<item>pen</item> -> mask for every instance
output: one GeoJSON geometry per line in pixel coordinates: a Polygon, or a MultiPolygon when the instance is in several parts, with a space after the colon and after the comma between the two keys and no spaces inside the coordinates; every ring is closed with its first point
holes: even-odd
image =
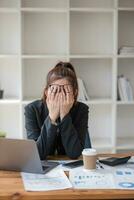
{"type": "Polygon", "coordinates": [[[98,159],[97,162],[97,163],[101,169],[105,169],[104,168],[100,163],[98,159]]]}

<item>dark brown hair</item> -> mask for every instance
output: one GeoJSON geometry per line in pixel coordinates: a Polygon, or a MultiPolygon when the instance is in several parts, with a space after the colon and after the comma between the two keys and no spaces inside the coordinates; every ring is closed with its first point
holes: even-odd
{"type": "Polygon", "coordinates": [[[71,63],[67,62],[61,62],[57,63],[55,67],[53,69],[48,72],[46,80],[46,87],[44,89],[43,96],[42,98],[45,103],[46,98],[46,94],[45,94],[49,86],[50,85],[55,81],[63,78],[67,79],[72,86],[73,87],[73,91],[75,103],[76,103],[78,94],[78,84],[75,70],[74,69],[74,68],[71,63]]]}

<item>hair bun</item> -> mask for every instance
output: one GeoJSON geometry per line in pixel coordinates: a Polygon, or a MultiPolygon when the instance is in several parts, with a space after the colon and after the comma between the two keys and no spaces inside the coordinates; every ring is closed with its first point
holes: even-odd
{"type": "Polygon", "coordinates": [[[74,72],[75,74],[75,72],[74,68],[70,62],[65,62],[59,61],[61,62],[57,63],[55,67],[61,67],[59,66],[64,67],[74,72]]]}

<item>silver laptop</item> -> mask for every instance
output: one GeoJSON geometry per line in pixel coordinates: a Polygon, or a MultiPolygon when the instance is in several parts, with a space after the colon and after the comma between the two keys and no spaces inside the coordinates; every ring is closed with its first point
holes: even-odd
{"type": "Polygon", "coordinates": [[[0,170],[19,171],[24,172],[35,173],[39,173],[43,174],[46,173],[58,165],[58,162],[42,161],[41,162],[36,144],[37,143],[33,140],[29,140],[13,139],[9,139],[1,138],[0,141],[0,170]]]}

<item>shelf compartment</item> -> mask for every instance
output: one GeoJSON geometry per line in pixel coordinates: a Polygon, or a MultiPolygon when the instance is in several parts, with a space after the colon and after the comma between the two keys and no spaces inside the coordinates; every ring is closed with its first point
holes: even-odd
{"type": "Polygon", "coordinates": [[[116,145],[118,149],[129,149],[133,148],[134,150],[133,140],[134,142],[134,105],[118,105],[117,108],[117,131],[116,139],[117,137],[116,145]]]}
{"type": "Polygon", "coordinates": [[[114,6],[114,1],[112,0],[70,0],[70,7],[73,8],[113,8],[114,6]]]}
{"type": "Polygon", "coordinates": [[[0,8],[18,8],[19,6],[19,0],[0,0],[0,8]]]}
{"type": "Polygon", "coordinates": [[[19,105],[7,104],[5,105],[0,105],[0,114],[1,112],[0,119],[0,131],[3,131],[7,133],[7,138],[20,138],[20,116],[19,118],[20,114],[19,105]]]}
{"type": "MultiPolygon", "coordinates": [[[[23,100],[28,101],[36,99],[41,98],[44,87],[46,83],[46,78],[48,71],[52,69],[61,59],[60,60],[58,59],[23,59],[23,100]]],[[[62,61],[65,61],[63,58],[62,61]]]]}
{"type": "Polygon", "coordinates": [[[91,139],[92,145],[94,147],[100,148],[102,147],[111,148],[112,146],[113,133],[112,126],[112,106],[110,105],[91,105],[93,106],[89,106],[89,131],[91,139]]]}
{"type": "Polygon", "coordinates": [[[119,6],[119,8],[134,8],[134,1],[132,0],[119,0],[119,4],[118,2],[119,6]]]}
{"type": "Polygon", "coordinates": [[[54,9],[61,8],[68,8],[68,2],[70,1],[66,0],[57,0],[59,1],[55,0],[21,0],[21,7],[26,8],[56,8],[54,9]]]}
{"type": "Polygon", "coordinates": [[[73,10],[70,14],[70,53],[73,54],[88,55],[113,54],[113,14],[109,13],[98,13],[91,12],[93,13],[81,12],[73,12],[73,10]]]}
{"type": "Polygon", "coordinates": [[[134,151],[134,144],[133,140],[134,142],[134,137],[128,137],[126,138],[118,138],[117,149],[120,150],[118,149],[122,150],[126,150],[129,149],[129,150],[133,149],[134,151]]]}
{"type": "Polygon", "coordinates": [[[50,55],[57,54],[61,55],[62,54],[66,55],[68,50],[67,48],[68,46],[67,41],[67,15],[64,13],[27,13],[27,12],[22,14],[22,50],[23,54],[45,54],[50,55]]]}
{"type": "Polygon", "coordinates": [[[112,99],[112,59],[107,59],[107,58],[105,59],[72,59],[70,60],[76,70],[77,76],[83,80],[90,100],[93,101],[94,101],[94,99],[102,100],[105,99],[112,99]],[[95,77],[92,75],[95,74],[95,77]]]}
{"type": "MultiPolygon", "coordinates": [[[[134,21],[134,13],[132,10],[131,12],[127,11],[119,11],[119,17],[118,21],[119,19],[118,26],[118,49],[123,46],[134,46],[134,36],[133,38],[134,32],[134,25],[133,27],[134,21]]],[[[128,56],[133,56],[130,54],[124,54],[125,57],[125,55],[128,56]]],[[[123,54],[119,55],[122,56],[123,56],[123,54]]],[[[134,54],[133,55],[134,57],[134,54]]]]}
{"type": "Polygon", "coordinates": [[[17,14],[15,13],[0,13],[0,28],[1,26],[0,35],[0,54],[18,54],[20,46],[19,30],[19,18],[17,14]]]}
{"type": "Polygon", "coordinates": [[[21,78],[20,71],[19,60],[15,58],[1,58],[0,61],[0,88],[4,90],[4,99],[2,100],[11,99],[18,99],[19,101],[20,95],[20,88],[21,78]]]}
{"type": "Polygon", "coordinates": [[[92,140],[92,144],[93,148],[100,150],[101,149],[111,149],[112,147],[110,138],[93,138],[92,140]]]}

